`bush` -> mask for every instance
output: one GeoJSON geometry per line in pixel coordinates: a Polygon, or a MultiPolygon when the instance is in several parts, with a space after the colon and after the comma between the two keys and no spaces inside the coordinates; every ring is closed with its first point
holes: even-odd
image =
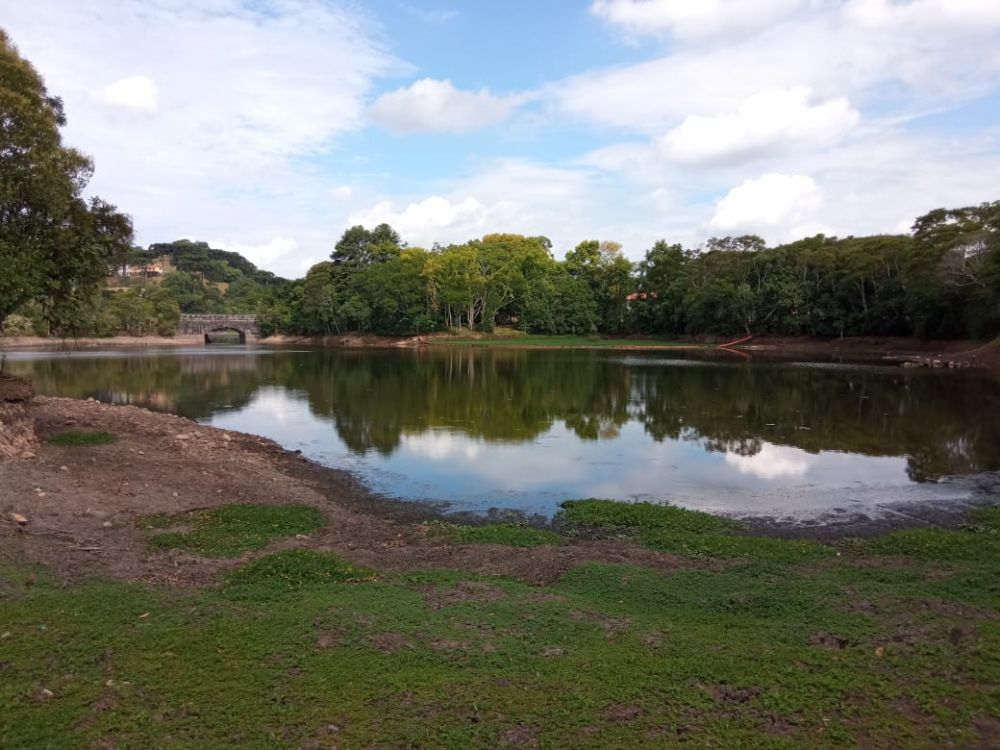
{"type": "Polygon", "coordinates": [[[32,322],[28,317],[17,314],[11,314],[4,320],[2,330],[2,335],[7,336],[32,336],[36,334],[32,322]]]}

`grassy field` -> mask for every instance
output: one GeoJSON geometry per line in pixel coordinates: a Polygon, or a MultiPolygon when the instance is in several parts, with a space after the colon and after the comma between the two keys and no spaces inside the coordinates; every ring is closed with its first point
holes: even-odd
{"type": "MultiPolygon", "coordinates": [[[[1000,694],[1000,510],[978,510],[961,530],[922,529],[829,545],[750,538],[733,522],[677,509],[594,501],[568,502],[554,534],[527,527],[428,527],[460,544],[571,544],[577,536],[627,539],[687,556],[691,567],[671,574],[611,564],[582,564],[549,588],[444,570],[389,573],[362,569],[327,553],[296,548],[265,555],[239,567],[212,589],[176,589],[101,581],[66,586],[23,566],[0,568],[0,748],[592,748],[675,747],[756,748],[920,748],[996,746],[1000,694]]],[[[260,542],[241,543],[246,522],[261,511],[243,509],[206,517],[145,519],[150,539],[181,523],[200,542],[183,547],[206,554],[230,554],[260,542]]],[[[314,525],[311,515],[294,506],[270,512],[268,539],[314,525]]]]}

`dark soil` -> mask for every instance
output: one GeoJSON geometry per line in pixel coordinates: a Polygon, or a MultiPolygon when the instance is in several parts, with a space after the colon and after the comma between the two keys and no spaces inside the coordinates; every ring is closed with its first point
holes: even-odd
{"type": "Polygon", "coordinates": [[[357,565],[385,571],[436,568],[458,569],[480,574],[508,576],[539,585],[554,581],[584,560],[634,564],[668,571],[693,565],[682,558],[619,541],[579,540],[568,544],[525,548],[483,544],[454,544],[415,521],[436,516],[433,508],[381,498],[345,472],[321,467],[261,437],[207,427],[177,416],[89,401],[39,397],[26,407],[34,420],[39,442],[27,457],[0,459],[0,556],[14,561],[45,564],[66,581],[92,576],[198,586],[216,581],[220,573],[262,555],[291,546],[333,551],[357,565]],[[156,550],[147,545],[146,531],[137,524],[139,517],[160,513],[173,514],[236,503],[311,505],[323,511],[327,525],[304,538],[291,538],[233,560],[205,559],[177,550],[156,550]],[[49,444],[47,438],[66,429],[110,432],[120,437],[116,444],[81,447],[62,447],[49,444]],[[23,528],[9,520],[12,512],[29,519],[23,528]]]}

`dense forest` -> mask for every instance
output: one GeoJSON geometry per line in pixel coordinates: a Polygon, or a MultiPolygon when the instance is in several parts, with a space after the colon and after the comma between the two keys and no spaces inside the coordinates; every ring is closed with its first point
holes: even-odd
{"type": "MultiPolygon", "coordinates": [[[[631,334],[670,336],[765,334],[829,336],[884,335],[935,338],[987,338],[1000,334],[1000,201],[967,208],[933,211],[917,220],[910,235],[834,238],[821,235],[772,248],[757,236],[715,238],[696,250],[659,240],[638,264],[628,260],[615,242],[584,241],[556,261],[548,238],[494,233],[462,244],[426,249],[407,246],[390,226],[349,228],[335,245],[329,260],[313,266],[302,280],[289,281],[259,269],[240,255],[186,240],[129,250],[115,258],[111,268],[169,257],[174,270],[157,280],[133,279],[125,287],[98,293],[55,333],[109,335],[118,332],[171,334],[181,312],[256,312],[266,333],[411,335],[458,328],[487,331],[504,325],[539,334],[631,334]]],[[[6,322],[6,331],[49,332],[41,306],[29,302],[6,322]]]]}
{"type": "Polygon", "coordinates": [[[267,330],[307,334],[340,334],[352,332],[399,335],[462,327],[488,331],[499,325],[511,325],[530,333],[559,334],[739,335],[756,334],[833,336],[874,335],[987,338],[1000,334],[1000,201],[973,207],[932,211],[917,220],[910,235],[834,238],[821,235],[772,248],[757,236],[714,238],[697,250],[659,240],[638,264],[629,261],[615,242],[583,241],[557,262],[547,238],[502,234],[430,250],[406,246],[389,226],[349,228],[334,248],[330,260],[313,266],[302,281],[273,287],[274,297],[257,309],[267,330]]]}

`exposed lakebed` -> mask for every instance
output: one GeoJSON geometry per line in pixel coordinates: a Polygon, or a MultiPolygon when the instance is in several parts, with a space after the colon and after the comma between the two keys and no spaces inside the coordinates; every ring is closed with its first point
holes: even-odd
{"type": "Polygon", "coordinates": [[[450,510],[480,512],[496,509],[551,516],[565,498],[594,497],[664,501],[702,510],[739,515],[805,519],[859,514],[893,516],[914,505],[946,507],[995,498],[1000,467],[1000,379],[981,371],[906,370],[891,365],[802,362],[749,362],[725,357],[705,360],[675,352],[434,348],[423,350],[297,350],[263,347],[199,347],[190,349],[7,353],[9,370],[32,377],[40,393],[133,404],[190,417],[203,423],[266,436],[321,463],[355,473],[375,491],[393,497],[447,504],[450,510]]]}

